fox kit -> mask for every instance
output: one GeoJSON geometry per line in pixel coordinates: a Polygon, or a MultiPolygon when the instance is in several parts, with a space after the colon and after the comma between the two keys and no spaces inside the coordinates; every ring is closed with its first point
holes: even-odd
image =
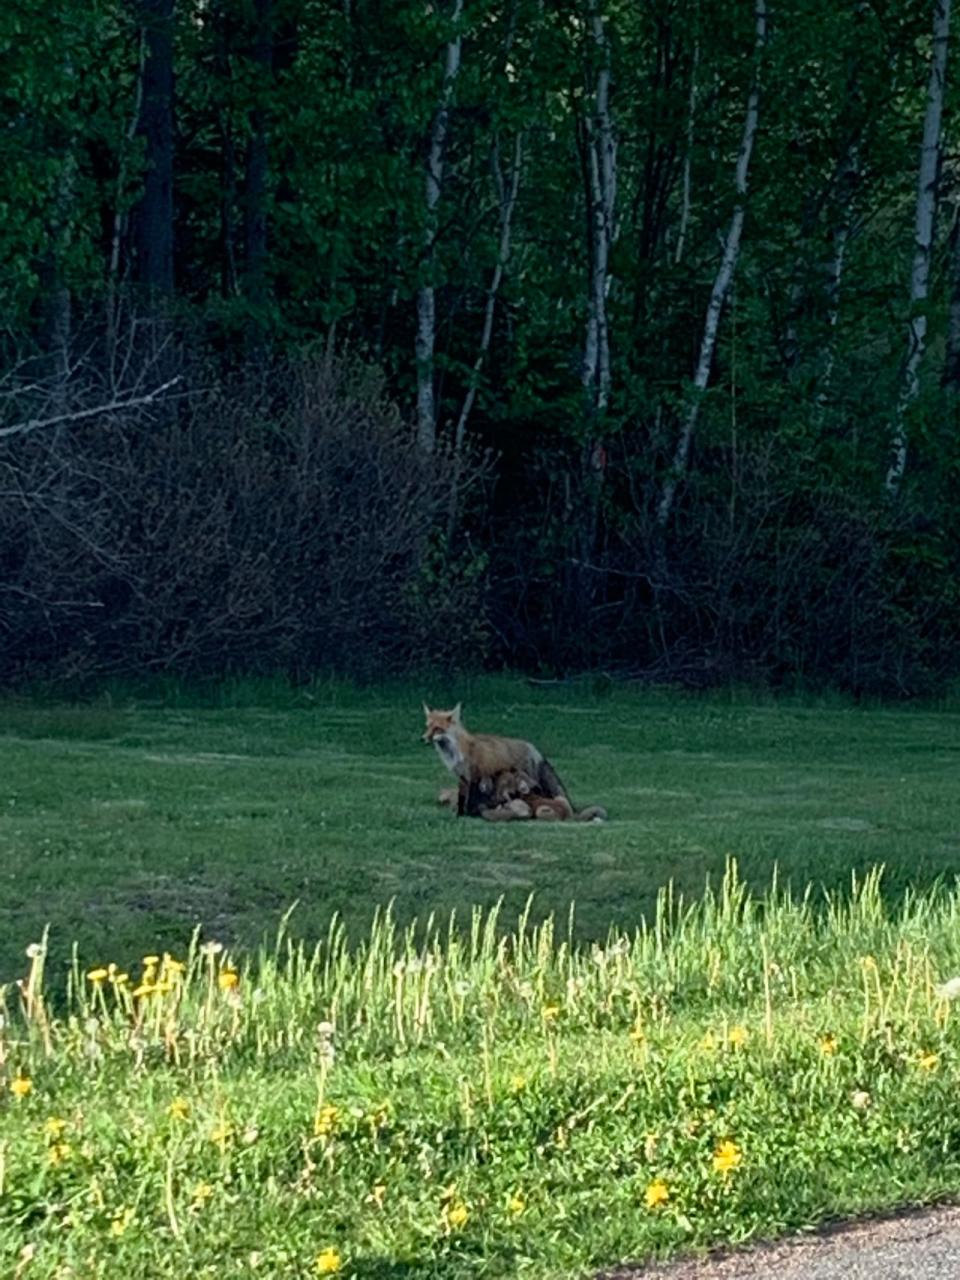
{"type": "Polygon", "coordinates": [[[549,797],[539,792],[531,778],[521,770],[506,770],[495,779],[494,796],[495,806],[482,809],[482,817],[490,821],[505,821],[531,819],[542,821],[601,821],[606,819],[608,813],[600,806],[591,806],[579,812],[575,812],[567,796],[549,797]]]}
{"type": "Polygon", "coordinates": [[[457,816],[477,816],[489,802],[489,791],[486,796],[480,785],[506,771],[519,770],[532,779],[538,792],[547,798],[566,797],[566,791],[552,766],[530,742],[500,736],[469,733],[462,724],[460,702],[450,711],[430,709],[423,703],[426,725],[422,741],[434,744],[447,768],[458,777],[457,816]]]}

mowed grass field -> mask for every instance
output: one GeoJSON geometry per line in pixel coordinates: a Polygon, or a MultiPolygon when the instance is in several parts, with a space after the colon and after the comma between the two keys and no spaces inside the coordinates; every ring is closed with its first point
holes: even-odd
{"type": "Polygon", "coordinates": [[[334,686],[297,695],[241,689],[210,706],[103,699],[88,705],[41,705],[8,699],[0,719],[0,982],[21,974],[25,947],[51,925],[50,977],[77,942],[83,963],[130,963],[146,951],[182,949],[195,926],[226,943],[254,947],[296,901],[290,932],[310,940],[325,935],[332,913],[340,914],[352,939],[364,936],[376,909],[392,901],[399,921],[504,901],[503,919],[511,921],[534,894],[533,918],[574,909],[577,938],[602,939],[611,927],[628,931],[650,914],[658,889],[671,879],[681,893],[695,898],[733,855],[747,884],[760,893],[774,875],[795,886],[847,887],[851,874],[884,863],[884,892],[890,896],[960,872],[960,715],[950,711],[757,702],[743,695],[698,697],[617,689],[599,698],[582,689],[532,689],[519,682],[487,679],[459,687],[354,691],[334,686]],[[551,758],[577,804],[604,803],[612,818],[606,825],[492,824],[455,818],[435,804],[437,788],[450,782],[433,749],[420,743],[422,699],[445,706],[462,696],[469,727],[531,738],[551,758]]]}
{"type": "MultiPolygon", "coordinates": [[[[236,1280],[340,1275],[345,1280],[586,1280],[621,1264],[780,1234],[848,1215],[953,1197],[960,1191],[960,783],[956,713],[611,692],[604,698],[489,680],[462,688],[469,724],[532,737],[551,756],[579,803],[603,801],[612,813],[608,825],[460,822],[434,804],[444,775],[432,750],[419,744],[419,690],[227,691],[218,706],[111,701],[82,706],[5,704],[0,855],[0,1274],[22,1280],[236,1280]]],[[[430,701],[450,702],[450,690],[426,690],[430,701]]]]}

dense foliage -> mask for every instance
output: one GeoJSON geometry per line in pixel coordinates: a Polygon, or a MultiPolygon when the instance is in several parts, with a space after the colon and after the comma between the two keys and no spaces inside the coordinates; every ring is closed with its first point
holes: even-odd
{"type": "Polygon", "coordinates": [[[960,238],[952,212],[954,88],[947,68],[935,183],[918,186],[939,0],[837,4],[822,0],[654,0],[641,6],[614,0],[446,0],[437,4],[310,0],[57,0],[44,8],[14,0],[0,14],[2,342],[0,614],[6,670],[327,666],[360,672],[427,659],[561,669],[595,666],[704,679],[744,673],[915,693],[955,671],[958,621],[957,392],[960,381],[960,238]],[[336,468],[337,413],[303,414],[302,348],[381,370],[376,414],[355,417],[356,396],[339,373],[322,395],[342,396],[351,456],[336,468]],[[325,586],[340,547],[367,603],[350,630],[330,632],[323,608],[292,626],[317,556],[325,586]],[[396,503],[384,476],[385,430],[399,459],[402,514],[422,491],[421,522],[405,522],[397,552],[355,536],[365,474],[373,528],[396,503]],[[245,587],[209,610],[230,625],[183,623],[190,606],[156,585],[193,577],[197,599],[211,603],[233,574],[245,587]],[[922,199],[934,213],[927,296],[914,290],[922,199]],[[316,490],[354,475],[345,517],[316,490]],[[443,613],[441,653],[410,618],[443,613]],[[888,482],[898,432],[906,443],[904,474],[888,482]],[[396,639],[375,639],[377,610],[396,639]]]}

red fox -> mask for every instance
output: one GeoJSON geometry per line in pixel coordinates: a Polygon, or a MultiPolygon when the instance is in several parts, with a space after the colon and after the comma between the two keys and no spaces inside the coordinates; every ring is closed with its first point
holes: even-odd
{"type": "Polygon", "coordinates": [[[494,807],[482,808],[480,816],[489,821],[504,821],[534,819],[542,821],[601,821],[607,818],[606,810],[600,806],[590,806],[576,813],[566,796],[548,797],[537,791],[532,779],[520,770],[506,770],[496,777],[493,797],[495,802],[494,807]]]}
{"type": "Polygon", "coordinates": [[[547,798],[562,797],[569,801],[564,787],[554,769],[534,745],[526,741],[493,735],[469,733],[462,724],[460,702],[450,711],[430,709],[424,702],[426,727],[421,741],[435,745],[444,763],[459,779],[457,803],[457,816],[477,816],[482,810],[489,795],[485,796],[480,784],[508,770],[520,770],[532,780],[537,791],[547,798]]]}

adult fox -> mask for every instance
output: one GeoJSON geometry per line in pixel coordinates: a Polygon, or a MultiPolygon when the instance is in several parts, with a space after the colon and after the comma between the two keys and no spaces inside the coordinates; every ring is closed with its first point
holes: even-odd
{"type": "Polygon", "coordinates": [[[532,743],[522,740],[487,734],[473,734],[467,731],[461,720],[462,707],[459,701],[452,710],[431,709],[423,702],[426,724],[422,742],[434,744],[447,768],[458,777],[457,816],[478,816],[489,802],[482,789],[483,782],[509,770],[521,772],[534,782],[536,790],[545,797],[562,797],[570,803],[566,791],[553,767],[532,743]]]}

